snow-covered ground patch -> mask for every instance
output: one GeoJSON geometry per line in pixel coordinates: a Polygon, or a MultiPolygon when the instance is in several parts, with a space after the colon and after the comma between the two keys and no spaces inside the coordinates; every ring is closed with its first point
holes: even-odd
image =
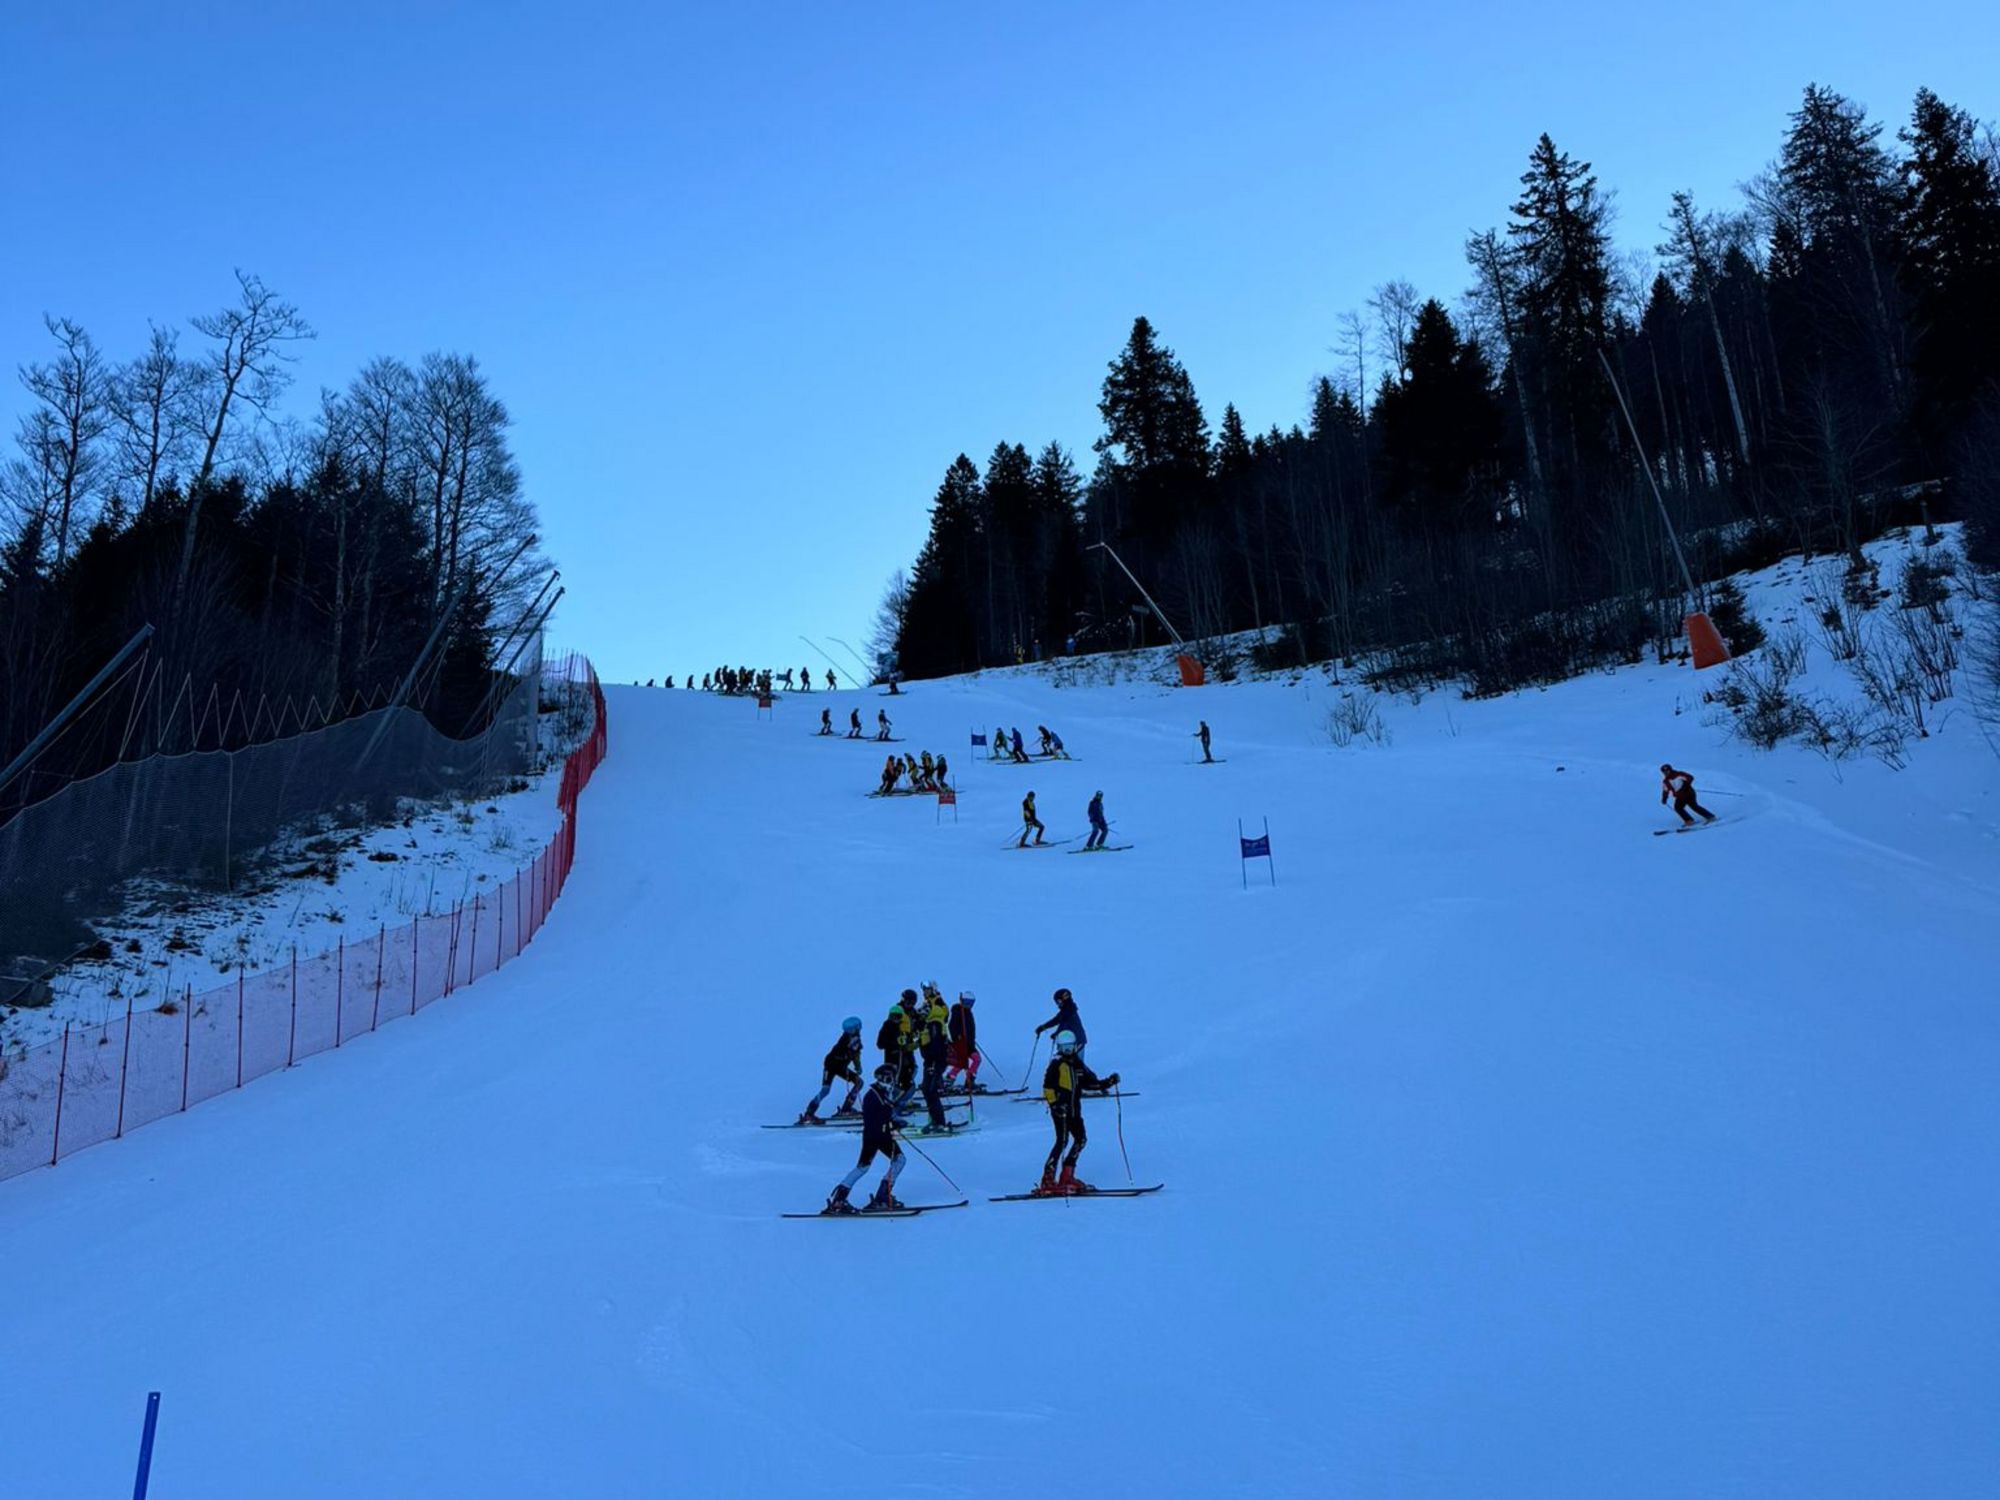
{"type": "Polygon", "coordinates": [[[217,891],[134,882],[122,910],[95,923],[100,944],[50,977],[53,1003],[38,1007],[0,1007],[0,1058],[60,1036],[66,1023],[97,1024],[118,1016],[222,985],[241,969],[252,974],[352,942],[420,916],[437,914],[503,883],[541,851],[561,824],[556,798],[563,756],[577,737],[574,724],[560,725],[558,714],[543,714],[539,725],[544,770],[511,779],[490,796],[463,801],[405,802],[397,822],[364,830],[304,830],[255,866],[235,891],[217,891]]]}
{"type": "MultiPolygon", "coordinates": [[[[1982,1496],[2000,1469],[2000,1177],[2000,765],[1968,714],[1937,721],[1901,770],[1787,741],[1763,752],[1710,719],[1718,673],[1650,663],[1495,700],[1372,695],[1384,735],[1335,744],[1327,715],[1357,690],[1313,675],[1184,691],[1151,681],[1058,688],[1034,668],[917,685],[892,710],[904,749],[952,753],[959,817],[919,799],[871,801],[879,748],[811,734],[819,708],[882,707],[874,693],[754,706],[701,694],[609,689],[616,741],[582,805],[575,872],[535,944],[473,993],[0,1189],[0,1261],[26,1278],[0,1325],[0,1370],[28,1372],[0,1403],[0,1489],[35,1495],[115,1493],[148,1389],[165,1391],[155,1493],[246,1496],[1020,1495],[1061,1474],[1113,1496],[1982,1496]],[[903,986],[973,989],[992,1072],[1037,1084],[1052,988],[1076,991],[1094,1066],[1123,1074],[1123,1105],[1089,1104],[1085,1180],[1167,1184],[1144,1200],[989,1204],[1039,1176],[1050,1130],[1034,1103],[987,1102],[975,1135],[923,1143],[899,1195],[972,1206],[911,1221],[801,1221],[856,1158],[851,1134],[776,1130],[810,1099],[844,1013],[873,1029],[903,986]],[[1031,788],[1052,839],[1076,839],[1099,789],[1124,852],[1088,857],[1011,847],[1031,788]],[[966,730],[1054,727],[1075,759],[1011,767],[972,757],[966,730]],[[1662,760],[1690,770],[1721,823],[1681,838],[1658,798],[1662,760]],[[1270,817],[1276,881],[1240,885],[1236,825],[1270,817]],[[1198,718],[1223,763],[1198,764],[1198,718]]],[[[1768,628],[1802,584],[1752,594],[1768,628]]]]}

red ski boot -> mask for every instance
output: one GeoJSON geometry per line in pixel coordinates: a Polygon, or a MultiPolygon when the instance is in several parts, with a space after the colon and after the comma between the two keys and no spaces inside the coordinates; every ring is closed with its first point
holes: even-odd
{"type": "Polygon", "coordinates": [[[1092,1193],[1096,1191],[1091,1185],[1080,1181],[1075,1177],[1075,1168],[1073,1163],[1067,1163],[1062,1168],[1061,1175],[1055,1187],[1056,1192],[1063,1195],[1080,1195],[1092,1193]]]}

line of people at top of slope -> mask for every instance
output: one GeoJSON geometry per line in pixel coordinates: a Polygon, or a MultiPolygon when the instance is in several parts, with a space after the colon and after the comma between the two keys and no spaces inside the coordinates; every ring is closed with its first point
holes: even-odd
{"type": "MultiPolygon", "coordinates": [[[[795,1123],[802,1125],[826,1124],[817,1112],[837,1081],[849,1085],[832,1119],[859,1117],[863,1129],[859,1161],[828,1196],[828,1212],[853,1212],[849,1194],[879,1154],[889,1162],[869,1208],[901,1208],[892,1191],[905,1159],[896,1139],[901,1115],[921,1089],[927,1122],[911,1134],[943,1135],[955,1129],[945,1116],[942,1093],[964,1075],[964,1093],[980,1092],[977,1077],[981,1062],[972,990],[961,990],[957,1002],[947,1008],[938,985],[926,981],[921,992],[905,988],[878,1030],[876,1044],[883,1055],[864,1094],[862,1084],[862,1021],[857,1015],[844,1018],[841,1034],[822,1059],[822,1086],[795,1123]]],[[[1065,986],[1054,991],[1055,1014],[1035,1027],[1036,1038],[1054,1031],[1051,1059],[1043,1074],[1042,1091],[1055,1137],[1035,1193],[1047,1195],[1086,1193],[1093,1189],[1076,1178],[1077,1162],[1088,1141],[1081,1101],[1117,1088],[1120,1074],[1095,1075],[1083,1058],[1088,1039],[1073,993],[1065,986]]]]}
{"type": "MultiPolygon", "coordinates": [[[[1104,809],[1104,793],[1099,790],[1094,792],[1087,807],[1087,817],[1091,830],[1083,846],[1087,851],[1105,847],[1110,829],[1104,809]]],[[[1026,848],[1031,842],[1038,845],[1046,843],[1046,829],[1038,817],[1035,791],[1029,790],[1022,802],[1023,829],[1016,848],[1026,848]]]]}
{"type": "MultiPolygon", "coordinates": [[[[874,739],[879,742],[888,742],[892,737],[892,723],[885,711],[878,709],[874,739]]],[[[850,708],[849,728],[844,737],[848,739],[864,739],[860,708],[850,708]]],[[[831,709],[823,708],[816,736],[832,736],[835,732],[831,717],[831,709]]]]}
{"type": "MultiPolygon", "coordinates": [[[[1027,752],[1021,730],[1017,727],[1010,731],[996,726],[991,743],[991,759],[1024,763],[1036,757],[1027,752]]],[[[1037,755],[1042,758],[1069,759],[1061,738],[1047,727],[1037,725],[1040,747],[1037,755]]]]}
{"type": "Polygon", "coordinates": [[[942,752],[934,757],[928,750],[917,756],[888,754],[882,773],[879,794],[888,795],[896,792],[899,782],[907,778],[909,792],[932,793],[948,787],[948,763],[942,752]]]}
{"type": "MultiPolygon", "coordinates": [[[[793,670],[788,668],[778,671],[724,666],[702,675],[700,689],[725,694],[751,694],[768,695],[775,690],[813,692],[813,674],[811,668],[800,668],[795,676],[793,670]]],[[[834,671],[829,669],[824,672],[825,690],[834,691],[837,685],[834,671]]],[[[694,687],[694,679],[691,673],[686,681],[689,687],[694,687]]],[[[671,688],[673,684],[670,677],[666,685],[671,688]]]]}

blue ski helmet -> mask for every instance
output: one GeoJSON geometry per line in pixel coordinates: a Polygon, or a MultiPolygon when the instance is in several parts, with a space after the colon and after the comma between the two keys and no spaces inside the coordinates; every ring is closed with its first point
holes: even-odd
{"type": "Polygon", "coordinates": [[[1075,1034],[1067,1030],[1063,1030],[1056,1033],[1054,1040],[1054,1047],[1058,1054],[1066,1055],[1074,1052],[1078,1045],[1075,1034]]]}
{"type": "Polygon", "coordinates": [[[860,1031],[862,1027],[861,1018],[851,1015],[842,1020],[843,1033],[855,1033],[860,1031]]]}

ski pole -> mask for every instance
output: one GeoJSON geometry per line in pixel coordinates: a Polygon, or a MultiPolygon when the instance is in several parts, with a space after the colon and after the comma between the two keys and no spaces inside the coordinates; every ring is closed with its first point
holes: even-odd
{"type": "Polygon", "coordinates": [[[990,1057],[985,1048],[975,1049],[975,1055],[988,1065],[1004,1087],[1005,1083],[1004,1074],[996,1065],[991,1064],[990,1057]]]}
{"type": "Polygon", "coordinates": [[[1033,1063],[1038,1051],[1041,1037],[1041,1033],[1037,1031],[1031,1051],[1028,1065],[1023,1077],[1023,1087],[1027,1088],[1033,1076],[1033,1063]]]}
{"type": "MultiPolygon", "coordinates": [[[[922,1159],[932,1167],[955,1193],[963,1194],[963,1190],[954,1182],[932,1158],[912,1141],[905,1138],[904,1143],[922,1159]]],[[[899,1130],[898,1135],[904,1134],[899,1130]]]]}
{"type": "Polygon", "coordinates": [[[1117,1135],[1128,1176],[1128,1185],[1136,1186],[1136,1180],[1133,1175],[1122,1132],[1122,1094],[1118,1088],[1113,1089],[1115,1103],[1117,1135]]]}

